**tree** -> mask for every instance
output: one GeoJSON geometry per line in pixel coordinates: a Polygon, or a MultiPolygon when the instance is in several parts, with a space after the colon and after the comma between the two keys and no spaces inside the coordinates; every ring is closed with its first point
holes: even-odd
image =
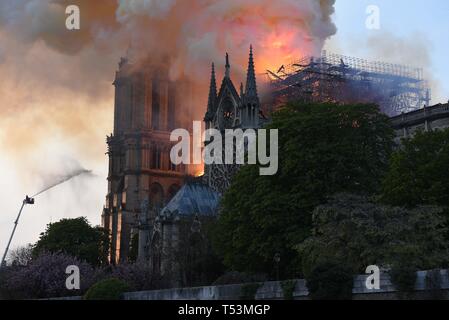
{"type": "Polygon", "coordinates": [[[45,232],[40,234],[40,238],[35,245],[33,252],[34,256],[37,256],[43,252],[48,251],[53,253],[62,252],[87,262],[94,266],[102,265],[107,263],[109,243],[109,235],[105,229],[98,227],[92,227],[85,217],[73,219],[63,219],[58,222],[49,224],[45,232]]]}
{"type": "Polygon", "coordinates": [[[134,263],[122,263],[112,267],[109,273],[105,275],[122,281],[128,285],[130,291],[140,291],[160,289],[164,284],[158,275],[154,275],[151,269],[148,264],[141,262],[136,262],[134,263]]]}
{"type": "Polygon", "coordinates": [[[318,206],[313,212],[313,235],[297,247],[300,254],[303,258],[302,264],[306,274],[316,266],[330,260],[349,265],[354,273],[364,273],[367,266],[374,265],[389,267],[406,264],[415,270],[420,270],[445,267],[449,260],[449,247],[444,238],[446,232],[445,221],[440,208],[425,206],[408,209],[377,204],[371,199],[361,196],[346,194],[340,194],[331,198],[327,204],[318,206]]]}
{"type": "Polygon", "coordinates": [[[339,262],[326,261],[316,265],[307,277],[307,286],[309,291],[309,295],[312,300],[351,300],[354,281],[353,280],[353,274],[351,268],[339,262]]]}
{"type": "Polygon", "coordinates": [[[1,297],[8,299],[30,299],[49,298],[82,295],[92,284],[96,282],[100,274],[93,269],[91,265],[78,259],[62,253],[53,253],[45,252],[38,256],[30,263],[26,266],[15,266],[9,267],[5,270],[2,269],[2,279],[0,289],[1,297]],[[66,281],[69,275],[66,272],[66,268],[73,265],[80,269],[80,290],[68,290],[66,287],[66,281]]]}
{"type": "Polygon", "coordinates": [[[449,129],[429,132],[419,132],[411,139],[406,139],[402,141],[402,147],[393,154],[389,171],[383,184],[383,200],[387,203],[394,205],[414,206],[421,204],[449,206],[449,129]]]}
{"type": "Polygon", "coordinates": [[[387,167],[393,144],[393,133],[387,117],[374,105],[349,105],[317,104],[305,105],[296,103],[288,105],[273,115],[273,120],[268,129],[279,129],[279,172],[273,176],[259,176],[258,166],[244,166],[234,178],[231,186],[222,199],[222,208],[215,234],[214,243],[229,268],[234,270],[259,273],[264,272],[273,274],[276,266],[272,258],[276,255],[281,257],[279,265],[281,276],[287,277],[295,276],[298,256],[294,247],[310,236],[311,226],[311,213],[314,207],[323,202],[327,196],[340,192],[376,192],[380,190],[380,182],[387,167]]]}
{"type": "Polygon", "coordinates": [[[32,260],[32,255],[33,247],[30,243],[28,245],[20,247],[11,251],[9,254],[9,261],[10,259],[12,265],[15,266],[27,266],[32,260]]]}
{"type": "Polygon", "coordinates": [[[85,300],[119,300],[122,298],[122,294],[129,291],[129,286],[124,282],[118,279],[114,278],[105,279],[100,281],[92,286],[87,292],[84,297],[85,300]]]}

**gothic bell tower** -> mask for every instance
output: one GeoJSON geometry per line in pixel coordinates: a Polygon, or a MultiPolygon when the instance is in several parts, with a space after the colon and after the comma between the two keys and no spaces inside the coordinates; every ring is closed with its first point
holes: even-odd
{"type": "MultiPolygon", "coordinates": [[[[189,168],[183,165],[176,166],[171,163],[169,155],[173,144],[170,140],[171,130],[178,128],[191,128],[190,117],[193,106],[189,81],[183,80],[171,81],[168,76],[168,68],[154,63],[150,60],[135,64],[128,58],[122,58],[114,81],[115,91],[114,122],[113,134],[107,137],[109,163],[108,190],[102,216],[102,224],[111,234],[110,261],[116,263],[127,261],[130,254],[131,244],[140,232],[140,228],[151,228],[156,214],[176,193],[181,187],[188,173],[189,168]],[[142,210],[142,204],[147,201],[152,210],[142,210]],[[180,114],[185,115],[181,120],[180,114]]],[[[139,247],[144,248],[146,244],[143,239],[139,239],[139,247]]]]}

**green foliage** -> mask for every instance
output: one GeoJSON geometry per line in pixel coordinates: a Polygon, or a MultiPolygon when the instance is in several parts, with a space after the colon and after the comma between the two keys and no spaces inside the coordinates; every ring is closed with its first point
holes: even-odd
{"type": "Polygon", "coordinates": [[[401,148],[392,157],[390,169],[386,178],[383,184],[383,200],[390,204],[404,206],[413,206],[421,204],[449,206],[449,128],[443,131],[439,130],[430,132],[419,132],[411,139],[405,139],[401,148]]]}
{"type": "Polygon", "coordinates": [[[265,282],[267,278],[263,275],[250,275],[248,274],[235,271],[230,271],[221,276],[216,280],[214,281],[213,285],[220,286],[218,285],[222,285],[241,284],[246,283],[265,282]]]}
{"type": "Polygon", "coordinates": [[[258,289],[263,285],[260,283],[248,283],[241,286],[241,295],[240,299],[243,300],[255,300],[255,294],[256,296],[258,289]]]}
{"type": "Polygon", "coordinates": [[[201,219],[197,218],[191,219],[185,219],[178,223],[179,231],[179,245],[174,253],[166,255],[166,259],[177,265],[182,273],[182,286],[193,287],[209,285],[221,275],[224,271],[224,267],[221,260],[214,251],[208,239],[211,239],[211,231],[215,223],[215,219],[205,217],[201,217],[201,219]],[[192,225],[196,225],[196,232],[192,232],[192,225]]]}
{"type": "Polygon", "coordinates": [[[106,279],[99,282],[93,285],[87,292],[84,297],[85,300],[120,300],[122,294],[128,290],[128,285],[124,282],[115,278],[109,278],[111,279],[106,279]]]}
{"type": "Polygon", "coordinates": [[[444,299],[444,295],[441,287],[442,281],[441,273],[439,269],[434,269],[436,270],[431,270],[427,272],[425,280],[426,286],[426,290],[428,291],[428,295],[429,299],[434,300],[440,300],[444,299]]]}
{"type": "Polygon", "coordinates": [[[352,269],[349,267],[341,263],[327,261],[316,266],[306,278],[310,296],[312,300],[352,300],[353,278],[352,269]]]}
{"type": "Polygon", "coordinates": [[[2,267],[4,268],[0,268],[0,300],[5,300],[13,298],[10,293],[7,287],[8,283],[8,279],[11,267],[2,267]]]}
{"type": "Polygon", "coordinates": [[[107,263],[109,237],[107,232],[103,228],[91,226],[85,217],[73,219],[63,219],[58,222],[49,224],[45,232],[41,233],[39,241],[35,245],[33,251],[33,256],[37,256],[46,251],[54,253],[63,252],[69,255],[96,266],[102,265],[107,263]]]}
{"type": "Polygon", "coordinates": [[[294,247],[308,237],[311,231],[311,213],[314,207],[321,203],[329,196],[338,192],[348,191],[355,192],[374,192],[380,189],[379,184],[387,166],[392,147],[393,133],[387,117],[379,112],[378,108],[371,105],[345,105],[319,104],[311,105],[291,104],[274,114],[272,122],[268,128],[279,129],[279,172],[273,176],[259,176],[259,166],[247,166],[241,169],[234,178],[231,186],[222,199],[222,211],[214,237],[214,245],[222,255],[225,263],[231,269],[254,273],[270,273],[274,278],[275,268],[273,258],[276,253],[281,254],[280,273],[282,278],[295,277],[299,274],[297,252],[294,247]]]}
{"type": "Polygon", "coordinates": [[[328,203],[317,207],[313,214],[313,235],[297,247],[302,259],[303,270],[307,273],[315,266],[330,259],[340,261],[344,261],[350,265],[354,273],[364,272],[366,267],[373,264],[387,266],[402,260],[413,266],[422,270],[445,266],[449,258],[448,244],[445,240],[446,229],[440,208],[430,206],[407,209],[377,204],[371,199],[361,196],[346,194],[338,194],[330,199],[328,203]]]}
{"type": "Polygon", "coordinates": [[[399,291],[399,297],[407,298],[410,294],[410,293],[414,291],[416,281],[417,273],[417,268],[411,264],[404,260],[394,263],[390,272],[391,280],[396,289],[399,291]]]}
{"type": "Polygon", "coordinates": [[[290,281],[285,281],[281,282],[281,286],[283,291],[283,295],[285,300],[291,300],[293,299],[293,295],[296,285],[297,281],[296,280],[292,280],[290,281]]]}

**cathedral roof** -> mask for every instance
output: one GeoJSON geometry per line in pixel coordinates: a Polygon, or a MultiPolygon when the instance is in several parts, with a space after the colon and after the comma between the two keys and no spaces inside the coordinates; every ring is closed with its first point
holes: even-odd
{"type": "Polygon", "coordinates": [[[238,102],[240,99],[240,97],[230,77],[230,67],[229,56],[227,52],[226,55],[225,75],[222,82],[217,98],[217,103],[218,103],[225,97],[223,96],[228,94],[228,91],[238,102]]]}
{"type": "Polygon", "coordinates": [[[238,100],[240,97],[231,79],[227,77],[224,77],[218,96],[217,101],[221,101],[223,97],[224,97],[226,93],[226,89],[228,89],[231,95],[238,100]]]}
{"type": "Polygon", "coordinates": [[[180,216],[213,216],[217,215],[217,211],[220,195],[209,187],[201,183],[195,182],[191,182],[185,184],[178,192],[161,212],[162,215],[173,214],[180,216]]]}
{"type": "Polygon", "coordinates": [[[213,116],[216,110],[216,108],[217,90],[215,74],[215,70],[214,63],[212,63],[211,74],[210,86],[209,93],[208,101],[207,110],[205,118],[205,122],[213,119],[213,116]]]}
{"type": "Polygon", "coordinates": [[[252,46],[250,46],[250,51],[248,67],[247,74],[247,80],[246,85],[245,98],[248,99],[255,100],[258,104],[259,102],[256,80],[254,61],[253,52],[252,46]]]}

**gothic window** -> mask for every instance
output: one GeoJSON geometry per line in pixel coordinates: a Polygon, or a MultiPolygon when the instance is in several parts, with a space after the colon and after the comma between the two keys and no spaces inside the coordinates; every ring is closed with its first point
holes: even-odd
{"type": "Polygon", "coordinates": [[[256,120],[256,108],[254,104],[252,107],[252,118],[255,123],[256,120]]]}
{"type": "Polygon", "coordinates": [[[160,129],[160,94],[159,89],[160,91],[160,86],[158,80],[156,79],[157,80],[153,80],[152,91],[152,128],[156,130],[160,129]]]}
{"type": "Polygon", "coordinates": [[[176,122],[175,118],[176,112],[176,90],[175,84],[171,83],[169,84],[168,101],[168,128],[173,131],[176,127],[176,122]]]}
{"type": "Polygon", "coordinates": [[[234,107],[231,100],[227,99],[228,100],[225,100],[221,108],[219,116],[219,123],[220,129],[224,129],[231,128],[234,126],[234,122],[235,116],[234,107]]]}
{"type": "Polygon", "coordinates": [[[162,153],[159,146],[154,146],[152,152],[152,158],[151,165],[151,169],[155,169],[158,170],[162,168],[161,157],[162,159],[162,153]]]}
{"type": "Polygon", "coordinates": [[[163,189],[161,185],[158,183],[153,183],[150,187],[150,203],[157,209],[161,209],[163,205],[164,195],[163,189]]]}

